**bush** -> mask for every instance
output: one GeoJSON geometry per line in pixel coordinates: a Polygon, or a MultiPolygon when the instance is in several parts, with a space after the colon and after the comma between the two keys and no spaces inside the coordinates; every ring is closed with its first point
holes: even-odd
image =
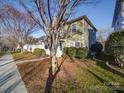
{"type": "Polygon", "coordinates": [[[82,59],[80,58],[86,58],[88,54],[88,49],[86,48],[78,48],[76,54],[76,58],[82,59]]]}
{"type": "Polygon", "coordinates": [[[74,47],[65,47],[63,51],[64,55],[64,56],[75,57],[76,55],[76,48],[74,47]]]}
{"type": "Polygon", "coordinates": [[[21,51],[21,49],[18,49],[14,52],[20,53],[21,51]]]}
{"type": "Polygon", "coordinates": [[[63,52],[63,56],[66,57],[68,56],[68,47],[64,47],[63,52]]]}
{"type": "Polygon", "coordinates": [[[20,53],[21,51],[21,49],[17,49],[11,52],[12,53],[20,53]]]}
{"type": "Polygon", "coordinates": [[[96,43],[92,45],[90,51],[91,49],[91,53],[95,53],[97,55],[102,52],[103,47],[101,43],[97,42],[96,43]]]}
{"type": "Polygon", "coordinates": [[[123,61],[124,57],[124,30],[120,30],[120,31],[113,32],[109,37],[106,42],[105,45],[105,49],[106,53],[110,55],[115,57],[115,59],[119,66],[124,67],[124,59],[123,61]]]}
{"type": "Polygon", "coordinates": [[[0,57],[1,57],[5,54],[3,52],[0,52],[0,57]]]}
{"type": "Polygon", "coordinates": [[[67,56],[72,57],[81,58],[85,58],[87,56],[88,50],[87,48],[81,48],[69,47],[65,47],[63,50],[63,54],[65,57],[69,57],[67,56]]]}
{"type": "Polygon", "coordinates": [[[33,53],[36,55],[41,56],[41,55],[45,55],[46,53],[44,49],[36,48],[33,53]]]}

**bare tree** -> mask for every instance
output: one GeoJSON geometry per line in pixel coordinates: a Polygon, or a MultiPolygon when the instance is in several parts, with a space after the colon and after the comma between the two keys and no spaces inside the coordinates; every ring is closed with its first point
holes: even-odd
{"type": "Polygon", "coordinates": [[[28,42],[26,43],[30,45],[31,44],[36,44],[38,41],[38,39],[33,37],[34,36],[29,36],[26,41],[28,42]]]}
{"type": "Polygon", "coordinates": [[[108,37],[111,33],[113,31],[111,27],[107,27],[105,28],[99,28],[97,34],[97,41],[103,44],[103,46],[105,42],[108,37]]]}
{"type": "Polygon", "coordinates": [[[23,52],[23,47],[27,42],[28,37],[35,31],[34,29],[36,26],[35,22],[32,19],[27,13],[20,12],[20,11],[13,7],[11,6],[13,5],[6,5],[3,7],[3,11],[1,11],[2,15],[1,13],[1,28],[4,32],[5,34],[6,32],[6,37],[9,39],[7,40],[14,44],[19,46],[21,48],[21,52],[23,52]]]}
{"type": "Polygon", "coordinates": [[[52,84],[56,76],[60,69],[59,69],[61,65],[59,67],[58,65],[56,57],[57,48],[57,44],[59,41],[61,37],[61,33],[60,35],[62,29],[70,18],[71,17],[72,17],[75,12],[77,7],[82,5],[85,4],[91,4],[95,2],[97,0],[19,0],[21,5],[22,5],[25,10],[29,13],[32,18],[39,26],[44,32],[45,33],[47,38],[47,42],[49,43],[50,56],[51,60],[51,66],[49,70],[49,74],[48,79],[46,84],[45,93],[50,93],[51,91],[52,84]]]}
{"type": "Polygon", "coordinates": [[[49,46],[50,52],[51,61],[52,75],[55,75],[58,70],[59,70],[58,67],[56,58],[57,46],[58,41],[59,43],[60,36],[61,38],[60,32],[62,28],[66,23],[70,17],[71,17],[77,6],[84,4],[87,4],[92,3],[96,0],[20,0],[21,4],[26,10],[34,20],[38,25],[39,23],[40,28],[45,32],[46,36],[48,39],[49,46]],[[28,2],[28,6],[27,4],[28,2]]]}

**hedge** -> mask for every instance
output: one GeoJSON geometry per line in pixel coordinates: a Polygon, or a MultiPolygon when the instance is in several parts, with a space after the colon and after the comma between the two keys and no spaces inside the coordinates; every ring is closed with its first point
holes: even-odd
{"type": "Polygon", "coordinates": [[[69,47],[65,47],[63,50],[63,56],[68,57],[73,57],[81,59],[81,58],[85,58],[87,56],[88,50],[87,48],[81,48],[69,47]]]}
{"type": "Polygon", "coordinates": [[[41,56],[42,55],[46,55],[46,53],[44,49],[36,48],[33,53],[36,55],[41,56]]]}
{"type": "Polygon", "coordinates": [[[114,57],[115,57],[115,59],[117,63],[119,66],[124,68],[124,30],[118,30],[120,31],[116,31],[111,34],[108,38],[105,44],[105,49],[106,53],[114,57]]]}
{"type": "Polygon", "coordinates": [[[86,58],[88,54],[88,49],[86,48],[79,48],[77,49],[76,58],[82,59],[80,58],[86,58]]]}
{"type": "Polygon", "coordinates": [[[10,52],[13,53],[20,53],[21,51],[21,49],[15,49],[17,50],[10,52]]]}

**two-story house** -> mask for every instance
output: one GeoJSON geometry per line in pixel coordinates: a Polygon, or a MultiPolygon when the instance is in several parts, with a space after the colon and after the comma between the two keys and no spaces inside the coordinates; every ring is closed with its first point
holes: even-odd
{"type": "Polygon", "coordinates": [[[124,0],[116,0],[116,2],[114,14],[113,19],[112,26],[114,29],[116,31],[120,29],[124,29],[124,0]]]}
{"type": "MultiPolygon", "coordinates": [[[[58,41],[57,55],[56,53],[57,57],[61,57],[62,53],[63,54],[62,52],[64,47],[74,47],[78,48],[83,47],[88,47],[86,48],[90,49],[91,45],[95,43],[96,41],[96,34],[97,30],[91,22],[87,17],[88,16],[83,16],[79,17],[73,20],[67,22],[63,28],[61,32],[61,36],[63,38],[61,38],[59,43],[58,41]]],[[[38,48],[45,49],[46,53],[46,54],[50,55],[50,50],[49,52],[48,45],[47,47],[43,40],[40,41],[42,42],[35,44],[37,45],[25,45],[24,48],[25,49],[29,51],[33,52],[35,48],[38,48]]]]}
{"type": "Polygon", "coordinates": [[[62,42],[62,44],[61,44],[63,48],[66,47],[74,47],[78,48],[83,47],[87,47],[89,49],[93,43],[94,44],[96,41],[96,34],[97,30],[91,22],[87,17],[88,16],[82,16],[80,17],[75,19],[68,22],[67,23],[63,29],[63,32],[65,37],[61,40],[62,42]]]}

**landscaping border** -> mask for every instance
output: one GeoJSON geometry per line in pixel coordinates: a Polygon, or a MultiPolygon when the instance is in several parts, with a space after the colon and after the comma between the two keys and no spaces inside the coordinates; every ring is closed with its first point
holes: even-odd
{"type": "Polygon", "coordinates": [[[124,72],[117,70],[114,66],[110,65],[107,61],[105,64],[106,64],[107,68],[108,69],[112,72],[121,76],[124,77],[124,72]]]}

